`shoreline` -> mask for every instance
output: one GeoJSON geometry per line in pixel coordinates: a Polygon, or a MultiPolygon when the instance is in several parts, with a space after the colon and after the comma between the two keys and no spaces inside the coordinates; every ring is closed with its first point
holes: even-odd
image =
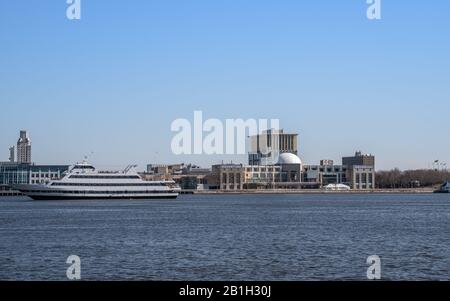
{"type": "Polygon", "coordinates": [[[364,190],[336,191],[314,190],[250,190],[228,191],[219,190],[217,191],[210,191],[206,190],[200,191],[182,191],[181,195],[284,195],[307,194],[350,194],[348,195],[355,194],[433,194],[434,189],[430,188],[431,189],[386,189],[364,190]]]}

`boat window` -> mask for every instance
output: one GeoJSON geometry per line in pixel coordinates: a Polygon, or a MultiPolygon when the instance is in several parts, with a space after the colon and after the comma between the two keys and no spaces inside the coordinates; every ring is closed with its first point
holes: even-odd
{"type": "Polygon", "coordinates": [[[140,179],[140,177],[138,176],[113,176],[95,175],[73,175],[68,178],[75,179],[140,179]]]}

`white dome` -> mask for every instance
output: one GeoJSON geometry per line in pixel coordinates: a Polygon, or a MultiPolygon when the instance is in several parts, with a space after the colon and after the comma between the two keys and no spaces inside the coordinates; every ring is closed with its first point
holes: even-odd
{"type": "Polygon", "coordinates": [[[290,164],[302,164],[302,162],[300,158],[294,154],[290,153],[284,153],[279,156],[278,163],[279,165],[290,164]]]}

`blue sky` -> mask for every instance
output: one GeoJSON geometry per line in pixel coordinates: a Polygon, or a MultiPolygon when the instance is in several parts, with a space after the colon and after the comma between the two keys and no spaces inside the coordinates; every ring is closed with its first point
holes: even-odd
{"type": "Polygon", "coordinates": [[[126,1],[82,0],[82,20],[70,21],[66,18],[66,4],[64,0],[33,1],[1,1],[0,9],[0,160],[8,160],[8,146],[15,144],[20,129],[28,129],[33,143],[33,160],[39,163],[73,163],[89,153],[93,162],[101,166],[120,167],[135,162],[143,168],[146,163],[192,162],[207,165],[225,160],[245,161],[245,157],[189,156],[179,157],[171,154],[170,145],[173,134],[169,126],[175,118],[192,119],[194,110],[202,110],[205,118],[280,118],[282,128],[299,133],[300,155],[305,163],[313,164],[326,157],[340,162],[340,157],[358,150],[377,155],[378,169],[427,167],[436,158],[450,163],[449,115],[450,69],[450,2],[445,0],[426,1],[382,0],[382,21],[369,21],[366,16],[366,0],[334,0],[312,1],[286,0],[202,0],[126,1]]]}

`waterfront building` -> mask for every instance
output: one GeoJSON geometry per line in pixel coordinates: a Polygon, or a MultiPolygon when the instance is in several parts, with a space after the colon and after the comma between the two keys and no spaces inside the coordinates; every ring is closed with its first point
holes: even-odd
{"type": "Polygon", "coordinates": [[[273,166],[259,165],[260,166],[256,165],[252,166],[245,166],[244,171],[244,176],[245,182],[244,187],[247,189],[264,189],[273,188],[274,184],[282,181],[282,170],[281,166],[271,165],[273,166]]]}
{"type": "Polygon", "coordinates": [[[215,175],[216,181],[220,190],[233,190],[256,189],[301,189],[302,185],[302,163],[299,157],[291,153],[284,153],[280,155],[277,163],[273,165],[255,165],[227,164],[213,165],[212,174],[215,175]]]}
{"type": "Polygon", "coordinates": [[[31,141],[28,136],[27,131],[22,130],[21,132],[20,130],[20,136],[17,143],[17,162],[20,163],[31,163],[31,141]]]}
{"type": "Polygon", "coordinates": [[[24,163],[0,162],[0,185],[28,184],[44,184],[48,183],[53,180],[60,179],[63,175],[63,173],[69,170],[69,165],[37,165],[28,163],[24,163]]]}
{"type": "Polygon", "coordinates": [[[209,181],[210,179],[211,169],[207,168],[202,168],[199,166],[192,164],[186,164],[188,165],[183,164],[183,166],[181,170],[181,174],[174,174],[173,179],[183,190],[206,190],[210,189],[217,188],[216,185],[210,185],[209,181]]]}
{"type": "Polygon", "coordinates": [[[303,171],[303,182],[311,184],[315,183],[321,187],[326,186],[330,184],[342,184],[347,183],[347,167],[340,165],[324,165],[322,161],[320,165],[305,165],[303,171]]]}
{"type": "Polygon", "coordinates": [[[303,182],[312,184],[315,183],[320,187],[324,187],[330,185],[335,185],[339,184],[346,185],[356,190],[369,190],[375,188],[375,156],[371,155],[364,155],[360,152],[356,152],[355,156],[342,158],[343,164],[341,165],[334,165],[332,160],[321,160],[320,165],[308,165],[304,166],[303,175],[303,182]]]}
{"type": "Polygon", "coordinates": [[[218,186],[214,184],[209,182],[208,175],[184,175],[180,176],[174,176],[173,181],[178,184],[181,189],[194,191],[195,190],[204,190],[219,189],[219,187],[218,186]]]}
{"type": "Polygon", "coordinates": [[[350,181],[350,185],[353,189],[360,190],[375,189],[375,156],[369,154],[364,154],[363,155],[361,151],[357,151],[354,156],[350,157],[346,157],[342,158],[342,164],[347,167],[347,177],[350,181]]]}
{"type": "Polygon", "coordinates": [[[243,164],[221,164],[219,165],[212,165],[212,173],[216,178],[216,184],[218,184],[220,190],[244,190],[245,174],[245,169],[243,164]]]}
{"type": "Polygon", "coordinates": [[[267,130],[261,134],[249,137],[250,143],[250,151],[248,157],[248,164],[252,166],[259,165],[275,165],[278,161],[279,154],[288,153],[298,155],[298,134],[294,134],[284,133],[284,130],[267,130]]]}
{"type": "Polygon", "coordinates": [[[156,179],[165,180],[169,180],[175,175],[181,175],[183,172],[184,164],[174,164],[170,165],[160,164],[148,164],[147,166],[147,170],[146,174],[153,177],[154,181],[156,179]]]}
{"type": "Polygon", "coordinates": [[[187,164],[189,165],[184,165],[182,172],[183,175],[206,175],[210,173],[212,169],[208,168],[203,168],[199,166],[192,164],[187,164]]]}
{"type": "Polygon", "coordinates": [[[357,165],[349,167],[349,178],[351,181],[350,185],[353,189],[358,190],[366,190],[375,189],[375,168],[372,166],[363,165],[361,166],[355,166],[357,165]]]}
{"type": "Polygon", "coordinates": [[[281,167],[282,176],[281,178],[281,182],[288,183],[297,183],[301,182],[302,172],[302,162],[300,158],[296,155],[292,153],[282,153],[279,158],[277,165],[281,167]]]}
{"type": "Polygon", "coordinates": [[[214,185],[209,185],[209,177],[211,173],[211,169],[207,168],[202,168],[199,166],[192,164],[181,163],[181,164],[164,165],[160,164],[148,164],[146,173],[139,173],[143,180],[150,181],[173,180],[184,190],[200,190],[218,188],[214,185]]]}
{"type": "Polygon", "coordinates": [[[179,184],[182,189],[189,190],[202,190],[217,189],[217,185],[211,185],[209,182],[210,178],[211,170],[210,168],[202,168],[199,166],[192,164],[184,165],[183,166],[181,175],[174,175],[174,181],[179,184]]]}

